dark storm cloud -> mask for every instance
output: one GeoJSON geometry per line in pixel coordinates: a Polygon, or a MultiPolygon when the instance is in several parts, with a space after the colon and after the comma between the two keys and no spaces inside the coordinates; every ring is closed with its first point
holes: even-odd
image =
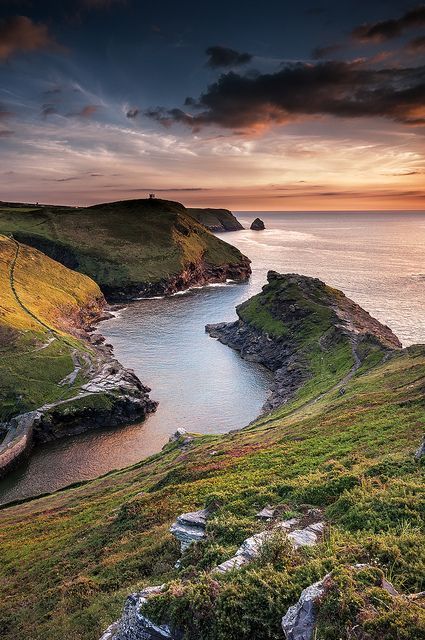
{"type": "Polygon", "coordinates": [[[212,46],[206,49],[206,53],[208,57],[207,66],[214,69],[219,68],[227,68],[239,66],[249,63],[252,59],[253,55],[243,52],[239,52],[233,49],[221,46],[212,46]]]}
{"type": "Polygon", "coordinates": [[[317,47],[313,50],[312,55],[313,59],[325,59],[342,50],[345,48],[343,44],[338,43],[330,45],[321,47],[317,47]]]}
{"type": "Polygon", "coordinates": [[[140,111],[138,108],[130,108],[126,113],[126,117],[129,119],[133,119],[137,117],[140,111]]]}
{"type": "Polygon", "coordinates": [[[189,105],[196,106],[196,113],[192,114],[179,109],[158,108],[150,110],[144,114],[167,126],[175,122],[189,125],[195,130],[205,125],[216,125],[227,128],[252,127],[286,123],[302,116],[314,116],[327,115],[350,118],[357,117],[382,117],[409,124],[425,124],[424,104],[425,100],[425,67],[372,70],[357,62],[324,62],[315,64],[300,63],[288,65],[272,74],[242,75],[232,72],[223,75],[202,94],[197,101],[189,101],[189,105]]]}
{"type": "Polygon", "coordinates": [[[415,38],[408,43],[406,47],[407,51],[414,54],[417,53],[425,53],[425,36],[421,36],[416,38],[415,38]]]}
{"type": "Polygon", "coordinates": [[[366,42],[381,42],[395,38],[401,35],[407,30],[425,26],[425,5],[421,5],[408,11],[398,18],[372,23],[366,23],[356,28],[352,31],[352,36],[356,39],[366,42]]]}
{"type": "Polygon", "coordinates": [[[40,23],[36,23],[26,16],[14,16],[3,20],[0,24],[0,61],[4,61],[16,54],[21,53],[26,53],[49,48],[57,48],[58,46],[49,32],[47,25],[40,23]]]}

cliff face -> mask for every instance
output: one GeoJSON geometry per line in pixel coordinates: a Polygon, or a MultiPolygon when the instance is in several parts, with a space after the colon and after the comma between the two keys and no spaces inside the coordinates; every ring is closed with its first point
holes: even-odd
{"type": "Polygon", "coordinates": [[[5,236],[0,236],[0,278],[2,286],[2,297],[0,301],[0,346],[2,353],[0,364],[0,433],[3,437],[0,446],[0,475],[29,451],[33,440],[42,441],[102,426],[121,424],[141,418],[156,408],[156,403],[149,399],[149,389],[141,384],[133,372],[127,370],[113,358],[112,349],[103,345],[100,336],[91,338],[92,323],[100,318],[106,304],[98,286],[89,278],[70,270],[36,250],[5,236]]]}
{"type": "Polygon", "coordinates": [[[237,312],[239,318],[236,322],[207,325],[206,330],[210,335],[240,352],[243,358],[260,363],[275,373],[275,382],[263,410],[268,411],[285,403],[294,396],[299,388],[321,368],[321,375],[332,376],[333,358],[337,351],[345,355],[347,369],[343,381],[335,380],[342,387],[347,377],[355,372],[372,350],[385,352],[401,348],[401,343],[389,328],[383,325],[341,292],[327,286],[320,280],[292,274],[281,275],[274,272],[268,272],[268,281],[261,293],[239,306],[237,312]]]}
{"type": "Polygon", "coordinates": [[[227,279],[246,280],[251,273],[250,262],[239,250],[217,238],[204,226],[196,221],[180,203],[154,199],[106,203],[87,208],[76,209],[50,206],[35,207],[22,213],[19,206],[0,208],[0,232],[13,234],[16,239],[39,250],[68,267],[93,278],[110,300],[121,300],[133,297],[173,293],[188,286],[216,282],[223,282],[227,279]]]}
{"type": "Polygon", "coordinates": [[[243,226],[231,212],[230,210],[224,209],[202,208],[188,208],[187,210],[192,217],[205,226],[211,231],[216,232],[221,232],[243,230],[243,226]]]}

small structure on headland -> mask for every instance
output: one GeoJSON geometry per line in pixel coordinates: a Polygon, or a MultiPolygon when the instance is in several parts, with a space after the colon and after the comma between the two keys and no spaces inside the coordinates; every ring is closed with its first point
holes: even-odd
{"type": "Polygon", "coordinates": [[[265,225],[263,221],[259,218],[257,217],[252,223],[250,227],[251,230],[263,230],[265,229],[265,225]]]}
{"type": "Polygon", "coordinates": [[[149,193],[149,199],[155,199],[156,195],[155,197],[155,193],[149,193]]]}

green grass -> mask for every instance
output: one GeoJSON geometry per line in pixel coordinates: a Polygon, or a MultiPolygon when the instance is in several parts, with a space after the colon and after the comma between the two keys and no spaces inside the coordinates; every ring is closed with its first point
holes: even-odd
{"type": "MultiPolygon", "coordinates": [[[[219,640],[281,639],[280,618],[305,587],[335,569],[335,587],[331,592],[319,620],[321,640],[352,639],[351,630],[365,610],[368,614],[368,640],[422,638],[424,630],[423,610],[401,597],[389,602],[385,593],[375,583],[373,577],[346,578],[346,566],[356,563],[372,563],[404,594],[424,590],[425,563],[423,468],[412,459],[425,427],[425,345],[399,351],[383,362],[369,344],[370,352],[359,372],[347,383],[345,394],[329,393],[313,406],[300,405],[300,399],[246,429],[222,436],[200,436],[186,450],[170,443],[162,452],[133,466],[70,489],[0,511],[1,599],[0,627],[3,638],[29,637],[33,640],[97,640],[103,629],[119,616],[126,594],[149,584],[168,584],[166,592],[148,605],[153,618],[184,628],[188,639],[219,640]],[[232,555],[242,540],[261,527],[254,514],[266,504],[280,505],[287,515],[299,514],[305,504],[322,507],[330,528],[322,543],[313,548],[291,551],[283,539],[276,539],[254,564],[225,576],[209,576],[210,567],[232,555]],[[190,550],[179,573],[174,567],[180,549],[167,530],[177,514],[213,503],[218,507],[208,525],[207,539],[190,550]],[[336,618],[328,614],[334,610],[339,612],[336,618]]],[[[343,375],[348,365],[346,346],[338,343],[329,353],[329,371],[333,360],[333,375],[343,375]]],[[[319,374],[307,382],[315,387],[303,392],[305,400],[322,387],[319,374]]]]}
{"type": "Polygon", "coordinates": [[[17,299],[10,284],[10,271],[16,252],[16,243],[4,236],[0,236],[0,280],[2,284],[2,294],[0,302],[0,420],[6,420],[14,415],[35,409],[48,402],[72,397],[88,378],[83,368],[73,385],[58,385],[60,381],[74,370],[73,351],[90,355],[91,351],[78,334],[76,327],[98,314],[104,302],[103,297],[97,285],[87,277],[72,271],[32,248],[20,244],[14,271],[14,283],[17,299]]]}
{"type": "Polygon", "coordinates": [[[62,263],[93,278],[106,294],[115,293],[122,288],[136,287],[149,282],[155,283],[178,276],[191,264],[204,262],[206,266],[213,267],[227,264],[238,265],[243,259],[242,254],[235,248],[217,238],[189,215],[184,206],[178,203],[155,200],[136,200],[104,204],[82,209],[46,206],[30,211],[20,208],[0,207],[0,233],[13,233],[18,240],[35,247],[62,263]]]}

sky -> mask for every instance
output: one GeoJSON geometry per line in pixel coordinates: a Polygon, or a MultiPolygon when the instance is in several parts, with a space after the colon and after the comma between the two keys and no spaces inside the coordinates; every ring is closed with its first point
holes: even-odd
{"type": "Polygon", "coordinates": [[[235,210],[425,210],[425,4],[395,0],[353,0],[243,1],[60,0],[0,0],[0,200],[80,205],[144,197],[149,193],[192,206],[226,207],[235,210]]]}

